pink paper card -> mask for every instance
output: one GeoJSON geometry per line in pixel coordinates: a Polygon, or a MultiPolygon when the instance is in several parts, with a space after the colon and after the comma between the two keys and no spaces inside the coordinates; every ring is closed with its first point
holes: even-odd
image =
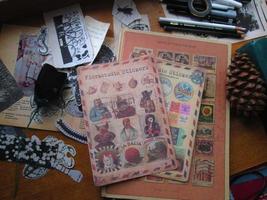
{"type": "MultiPolygon", "coordinates": [[[[122,34],[120,49],[120,58],[125,59],[131,57],[132,53],[141,52],[144,54],[152,54],[166,60],[174,62],[182,66],[189,66],[205,68],[207,75],[200,107],[198,125],[196,133],[196,139],[189,178],[188,182],[184,183],[159,177],[149,176],[143,178],[115,184],[105,187],[102,191],[102,196],[114,198],[133,199],[175,199],[202,200],[213,199],[220,200],[229,199],[229,110],[226,98],[226,90],[225,86],[226,80],[227,67],[229,63],[231,50],[228,44],[207,40],[199,40],[167,34],[149,32],[149,33],[139,31],[125,30],[122,34]]],[[[183,112],[187,113],[189,109],[183,109],[183,112]]],[[[176,103],[173,108],[178,109],[176,103]]]]}
{"type": "Polygon", "coordinates": [[[87,132],[89,151],[90,155],[94,181],[97,186],[104,185],[120,181],[173,169],[176,167],[175,153],[173,148],[164,98],[160,83],[158,70],[155,61],[153,57],[147,56],[139,59],[135,59],[117,63],[88,66],[82,67],[78,69],[78,78],[80,89],[84,116],[84,120],[87,132]]]}

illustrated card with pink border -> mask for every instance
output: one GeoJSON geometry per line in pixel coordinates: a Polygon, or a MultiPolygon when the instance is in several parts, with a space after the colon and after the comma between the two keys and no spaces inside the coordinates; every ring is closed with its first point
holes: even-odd
{"type": "Polygon", "coordinates": [[[177,63],[163,60],[161,59],[156,59],[157,66],[160,72],[160,80],[165,98],[170,128],[172,136],[172,140],[175,150],[176,157],[178,164],[178,166],[176,170],[158,173],[157,175],[163,177],[184,182],[188,180],[190,172],[194,145],[200,108],[204,86],[206,75],[205,70],[199,67],[195,67],[183,66],[177,63]]]}
{"type": "Polygon", "coordinates": [[[158,70],[154,58],[150,56],[139,58],[116,63],[88,66],[78,68],[78,78],[82,102],[85,126],[87,131],[89,151],[90,155],[94,181],[95,185],[99,186],[147,175],[174,169],[178,166],[175,157],[175,152],[172,143],[164,97],[160,82],[158,70]]]}

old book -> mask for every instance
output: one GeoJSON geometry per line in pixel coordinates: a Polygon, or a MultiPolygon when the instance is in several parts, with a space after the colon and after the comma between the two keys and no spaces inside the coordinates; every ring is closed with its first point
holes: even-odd
{"type": "Polygon", "coordinates": [[[155,176],[150,176],[121,183],[114,184],[103,188],[101,196],[108,197],[130,199],[175,199],[202,200],[213,199],[220,200],[229,198],[229,111],[225,93],[226,73],[231,51],[230,45],[208,40],[198,40],[190,38],[183,38],[168,34],[156,33],[148,33],[136,31],[125,30],[122,35],[120,49],[120,58],[125,59],[129,57],[135,57],[139,55],[152,54],[163,59],[171,61],[183,66],[190,66],[204,68],[206,71],[206,79],[202,99],[194,148],[193,158],[188,182],[184,183],[155,176]]]}
{"type": "Polygon", "coordinates": [[[177,168],[177,164],[171,138],[164,98],[159,79],[159,74],[153,57],[147,56],[139,59],[135,59],[117,63],[84,66],[78,69],[78,79],[82,102],[84,121],[87,130],[88,142],[94,181],[95,185],[99,186],[160,172],[177,168]]]}
{"type": "Polygon", "coordinates": [[[188,181],[190,171],[196,132],[197,128],[197,124],[205,81],[206,74],[204,69],[196,67],[183,66],[177,63],[158,59],[156,61],[160,74],[160,80],[165,98],[173,144],[175,149],[176,157],[178,162],[178,166],[176,170],[163,172],[156,174],[159,176],[174,180],[184,181],[182,182],[188,181]]]}

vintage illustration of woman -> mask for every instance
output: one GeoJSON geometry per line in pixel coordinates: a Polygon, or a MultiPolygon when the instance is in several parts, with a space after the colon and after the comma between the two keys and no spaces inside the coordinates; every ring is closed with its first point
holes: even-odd
{"type": "Polygon", "coordinates": [[[136,129],[131,125],[131,122],[129,118],[124,118],[122,122],[124,127],[123,128],[120,134],[121,140],[124,142],[133,140],[137,139],[138,135],[138,133],[136,129]]]}
{"type": "Polygon", "coordinates": [[[146,125],[144,129],[145,135],[147,138],[152,137],[159,136],[160,132],[160,127],[158,123],[157,123],[154,115],[152,114],[148,114],[147,116],[146,114],[145,121],[146,125]]]}

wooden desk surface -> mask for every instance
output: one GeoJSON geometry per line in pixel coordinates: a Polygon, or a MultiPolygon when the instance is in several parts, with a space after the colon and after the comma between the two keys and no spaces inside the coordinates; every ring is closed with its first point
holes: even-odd
{"type": "MultiPolygon", "coordinates": [[[[81,144],[75,141],[68,139],[58,132],[31,130],[24,129],[28,137],[35,133],[38,137],[43,138],[49,134],[63,140],[67,144],[73,145],[77,151],[75,159],[76,164],[75,169],[81,170],[84,176],[83,180],[79,183],[72,181],[71,178],[55,170],[51,170],[43,177],[37,180],[27,180],[22,175],[23,165],[12,163],[0,162],[0,199],[5,200],[14,199],[15,195],[17,200],[28,199],[38,199],[42,200],[49,199],[56,199],[69,200],[77,199],[81,200],[88,199],[101,199],[100,194],[100,188],[94,186],[92,180],[92,173],[91,171],[87,145],[81,144]]],[[[264,149],[267,145],[267,136],[260,121],[255,119],[245,123],[231,115],[230,134],[230,173],[232,174],[261,163],[267,160],[267,151],[264,149]]],[[[90,0],[89,3],[81,2],[81,4],[84,14],[92,16],[101,21],[111,23],[110,29],[107,36],[113,36],[112,7],[114,1],[101,1],[99,2],[90,0]]],[[[148,14],[152,31],[156,31],[163,32],[159,26],[157,20],[158,16],[165,16],[161,7],[157,0],[136,0],[137,7],[141,14],[148,14]]],[[[38,26],[43,23],[41,15],[37,13],[36,17],[21,18],[16,20],[16,24],[38,26]]],[[[233,51],[240,46],[240,44],[233,45],[233,51]]]]}

